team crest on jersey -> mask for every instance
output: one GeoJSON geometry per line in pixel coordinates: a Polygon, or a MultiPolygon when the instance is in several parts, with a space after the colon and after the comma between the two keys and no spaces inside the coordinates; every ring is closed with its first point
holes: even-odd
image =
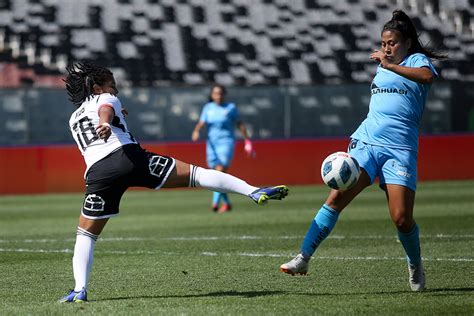
{"type": "Polygon", "coordinates": [[[149,160],[149,168],[150,174],[151,174],[157,177],[161,177],[166,170],[167,170],[167,166],[170,160],[169,158],[156,155],[153,155],[149,160]]]}
{"type": "Polygon", "coordinates": [[[91,212],[96,212],[96,213],[105,211],[104,210],[105,202],[103,198],[95,194],[90,194],[85,198],[84,205],[84,210],[91,212]]]}

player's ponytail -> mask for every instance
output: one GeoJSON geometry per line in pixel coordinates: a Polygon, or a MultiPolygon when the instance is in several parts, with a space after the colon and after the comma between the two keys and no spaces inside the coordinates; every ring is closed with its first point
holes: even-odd
{"type": "Polygon", "coordinates": [[[413,22],[410,18],[404,11],[400,10],[395,10],[392,14],[392,19],[385,24],[382,30],[382,33],[387,30],[396,30],[400,32],[405,39],[411,39],[412,44],[408,52],[409,55],[416,53],[421,53],[431,58],[439,59],[446,58],[446,55],[436,53],[433,51],[424,47],[421,43],[419,39],[417,31],[413,22]]]}
{"type": "Polygon", "coordinates": [[[66,69],[68,73],[66,79],[63,79],[69,99],[74,105],[78,107],[92,95],[93,95],[93,88],[94,84],[102,85],[113,78],[112,72],[106,68],[90,63],[77,63],[69,65],[66,69]]]}

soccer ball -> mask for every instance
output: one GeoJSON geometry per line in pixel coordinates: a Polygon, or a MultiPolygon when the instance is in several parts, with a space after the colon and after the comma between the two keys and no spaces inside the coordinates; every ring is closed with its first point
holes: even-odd
{"type": "Polygon", "coordinates": [[[334,189],[339,190],[346,190],[354,186],[359,178],[360,174],[360,168],[358,162],[351,156],[347,153],[343,152],[337,152],[328,156],[323,162],[321,168],[321,175],[323,180],[325,184],[334,189]]]}

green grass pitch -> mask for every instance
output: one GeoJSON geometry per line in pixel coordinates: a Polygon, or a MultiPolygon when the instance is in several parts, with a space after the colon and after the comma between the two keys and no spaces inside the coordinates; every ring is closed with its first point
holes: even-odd
{"type": "Polygon", "coordinates": [[[474,181],[420,183],[416,196],[415,217],[420,227],[422,248],[427,278],[427,292],[413,293],[409,290],[406,263],[401,245],[397,242],[395,229],[389,218],[384,192],[374,186],[366,190],[344,211],[330,237],[321,245],[311,263],[309,276],[293,276],[278,272],[278,266],[296,254],[310,222],[327,195],[328,189],[322,186],[290,186],[290,195],[283,201],[274,201],[260,208],[247,198],[233,195],[234,211],[219,216],[210,211],[211,193],[202,190],[132,191],[126,193],[122,201],[120,216],[111,219],[97,243],[89,290],[89,302],[82,304],[58,304],[57,299],[73,286],[71,261],[78,215],[83,194],[72,194],[0,197],[0,315],[62,315],[70,313],[128,315],[218,315],[227,314],[250,315],[318,314],[439,315],[474,314],[474,181]]]}

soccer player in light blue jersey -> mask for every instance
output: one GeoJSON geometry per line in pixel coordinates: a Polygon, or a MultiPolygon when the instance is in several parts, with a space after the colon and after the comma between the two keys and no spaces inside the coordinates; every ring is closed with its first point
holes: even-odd
{"type": "Polygon", "coordinates": [[[445,57],[429,51],[421,45],[415,28],[410,18],[402,11],[393,11],[392,19],[384,25],[381,35],[381,49],[373,52],[369,58],[379,63],[371,88],[371,97],[368,116],[351,136],[348,152],[360,163],[361,174],[357,184],[352,188],[345,191],[331,190],[330,194],[312,222],[302,244],[300,254],[280,267],[280,271],[294,275],[307,273],[309,260],[320,244],[329,234],[335,225],[340,213],[360,192],[373,183],[377,176],[381,187],[385,191],[391,218],[397,229],[399,239],[406,253],[409,273],[409,283],[412,291],[422,291],[425,286],[425,277],[420,250],[419,229],[413,218],[413,213],[417,176],[418,130],[430,85],[438,75],[430,59],[445,57]]]}
{"type": "MultiPolygon", "coordinates": [[[[207,128],[207,141],[206,148],[207,162],[209,167],[218,171],[226,172],[230,165],[234,155],[235,141],[235,127],[238,127],[245,141],[244,149],[248,156],[253,156],[255,153],[246,128],[239,116],[238,110],[235,104],[225,102],[226,88],[220,85],[214,85],[211,89],[208,103],[204,105],[199,121],[196,125],[192,134],[192,140],[195,141],[199,139],[199,131],[205,124],[207,128]]],[[[231,204],[227,193],[214,192],[212,202],[212,210],[216,212],[223,213],[231,210],[231,204]],[[223,203],[220,208],[218,207],[222,199],[223,203]]]]}

